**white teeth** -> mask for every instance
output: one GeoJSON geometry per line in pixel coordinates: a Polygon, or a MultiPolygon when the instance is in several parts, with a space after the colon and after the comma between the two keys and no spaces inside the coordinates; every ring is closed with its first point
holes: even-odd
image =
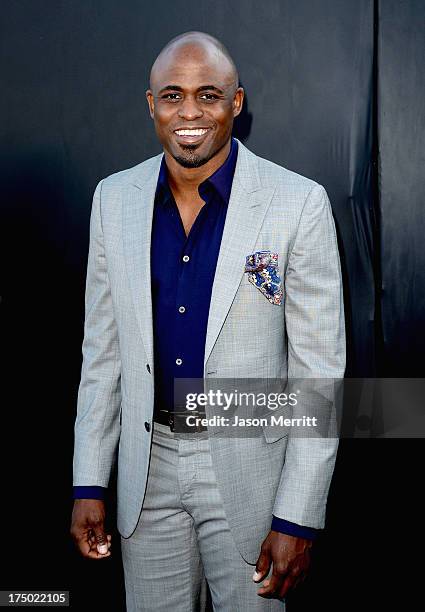
{"type": "Polygon", "coordinates": [[[180,136],[200,136],[204,134],[209,130],[206,129],[186,129],[182,130],[176,130],[176,133],[180,136]]]}

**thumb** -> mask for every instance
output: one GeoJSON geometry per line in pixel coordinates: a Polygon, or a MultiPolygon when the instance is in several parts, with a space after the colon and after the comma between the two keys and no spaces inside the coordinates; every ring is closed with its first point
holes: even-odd
{"type": "Polygon", "coordinates": [[[93,527],[93,530],[95,538],[97,550],[99,554],[106,554],[108,551],[108,540],[105,534],[104,530],[103,525],[101,526],[93,527]]]}
{"type": "Polygon", "coordinates": [[[271,564],[271,558],[269,550],[265,549],[264,551],[262,549],[256,564],[256,568],[252,578],[254,582],[258,582],[262,581],[264,577],[268,574],[271,564]]]}

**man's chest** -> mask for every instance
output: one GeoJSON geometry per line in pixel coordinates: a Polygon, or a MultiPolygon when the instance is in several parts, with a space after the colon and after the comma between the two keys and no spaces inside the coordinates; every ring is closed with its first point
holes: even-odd
{"type": "Polygon", "coordinates": [[[204,207],[205,203],[202,199],[198,201],[183,202],[176,201],[176,205],[184,231],[187,238],[197,217],[203,207],[204,207]]]}
{"type": "Polygon", "coordinates": [[[153,297],[161,295],[161,299],[167,294],[169,299],[184,289],[185,295],[200,292],[205,293],[210,291],[219,254],[226,215],[226,209],[211,202],[193,207],[181,206],[172,201],[166,206],[155,207],[153,218],[151,240],[151,273],[153,297]]]}

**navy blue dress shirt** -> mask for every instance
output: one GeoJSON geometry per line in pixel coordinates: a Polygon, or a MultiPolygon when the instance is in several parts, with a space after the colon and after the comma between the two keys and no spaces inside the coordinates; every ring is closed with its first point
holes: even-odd
{"type": "MultiPolygon", "coordinates": [[[[190,378],[203,379],[205,344],[211,293],[238,153],[237,141],[232,137],[230,152],[225,162],[209,177],[198,186],[199,195],[205,203],[199,212],[187,236],[175,201],[168,182],[167,169],[164,156],[161,163],[155,198],[151,239],[151,279],[153,322],[155,387],[154,420],[160,420],[161,410],[173,411],[174,407],[174,378],[190,378]]],[[[276,531],[313,540],[320,530],[298,525],[277,517],[273,517],[271,528],[276,531]]],[[[106,489],[98,486],[84,487],[74,487],[74,498],[104,499],[106,489]]]]}
{"type": "Polygon", "coordinates": [[[233,139],[231,148],[226,162],[198,186],[199,195],[205,203],[199,212],[187,236],[176,204],[167,179],[167,169],[164,157],[160,169],[152,226],[151,261],[155,387],[154,420],[160,420],[160,410],[173,411],[174,407],[174,378],[191,378],[203,381],[205,343],[212,288],[226,216],[238,150],[237,141],[233,139]]]}

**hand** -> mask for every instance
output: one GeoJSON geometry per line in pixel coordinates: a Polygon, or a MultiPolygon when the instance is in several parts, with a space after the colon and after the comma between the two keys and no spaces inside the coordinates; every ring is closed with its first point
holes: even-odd
{"type": "Polygon", "coordinates": [[[111,535],[106,535],[104,530],[105,510],[105,506],[103,500],[87,499],[78,499],[74,501],[70,533],[79,551],[84,557],[92,559],[99,559],[111,556],[110,548],[111,546],[111,535]]]}
{"type": "Polygon", "coordinates": [[[312,540],[296,537],[271,530],[261,546],[261,552],[256,564],[256,570],[253,576],[254,583],[262,581],[269,571],[272,563],[273,568],[271,577],[264,581],[263,585],[257,592],[260,597],[283,599],[291,588],[298,586],[306,577],[310,563],[310,550],[312,546],[312,540]]]}

